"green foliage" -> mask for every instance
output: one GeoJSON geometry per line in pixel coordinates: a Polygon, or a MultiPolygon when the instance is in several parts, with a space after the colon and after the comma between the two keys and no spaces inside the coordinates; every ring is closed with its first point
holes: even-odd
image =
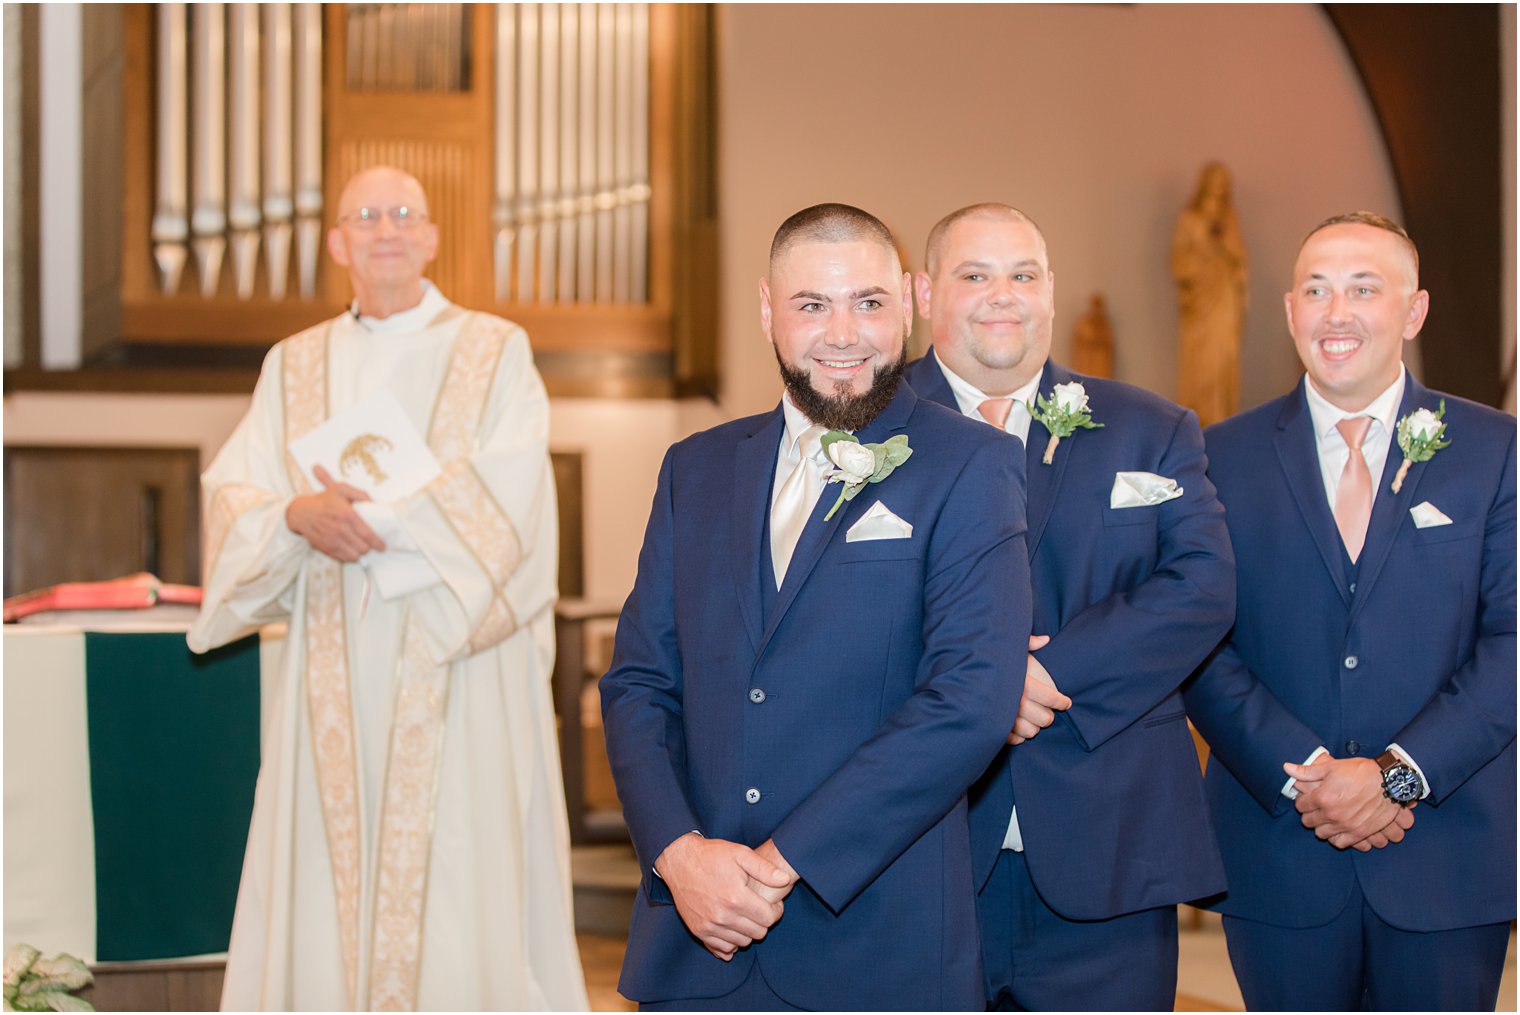
{"type": "Polygon", "coordinates": [[[6,954],[4,962],[4,1009],[8,1011],[94,1011],[89,1003],[73,996],[71,992],[93,984],[93,975],[81,960],[66,953],[43,959],[37,949],[24,943],[13,946],[6,954]]]}

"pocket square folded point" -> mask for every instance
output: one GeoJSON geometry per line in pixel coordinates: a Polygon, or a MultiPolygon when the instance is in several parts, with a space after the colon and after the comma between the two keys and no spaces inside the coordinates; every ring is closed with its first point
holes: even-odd
{"type": "Polygon", "coordinates": [[[1183,496],[1184,492],[1174,479],[1143,471],[1129,472],[1116,472],[1109,505],[1113,509],[1131,508],[1157,505],[1183,496]]]}
{"type": "Polygon", "coordinates": [[[882,501],[878,501],[846,531],[846,543],[862,541],[911,538],[913,526],[889,510],[882,501]]]}
{"type": "Polygon", "coordinates": [[[1453,524],[1452,520],[1427,500],[1410,509],[1410,513],[1417,528],[1422,529],[1453,524]]]}

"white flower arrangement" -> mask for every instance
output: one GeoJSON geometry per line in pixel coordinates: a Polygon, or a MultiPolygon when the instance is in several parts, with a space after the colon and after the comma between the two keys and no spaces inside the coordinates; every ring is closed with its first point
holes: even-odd
{"type": "Polygon", "coordinates": [[[93,1005],[76,997],[71,992],[93,984],[93,975],[81,960],[65,953],[43,959],[39,950],[22,942],[9,949],[4,958],[3,994],[5,1011],[94,1011],[93,1005]]]}

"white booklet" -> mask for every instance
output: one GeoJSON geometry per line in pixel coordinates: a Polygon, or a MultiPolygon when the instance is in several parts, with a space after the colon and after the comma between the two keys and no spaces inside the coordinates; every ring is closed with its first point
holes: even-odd
{"type": "Polygon", "coordinates": [[[366,491],[375,503],[356,508],[387,545],[386,552],[369,552],[358,562],[368,570],[384,598],[389,599],[435,585],[442,579],[387,507],[425,486],[442,473],[438,462],[392,393],[384,389],[344,410],[289,445],[290,452],[315,491],[323,488],[315,477],[314,466],[321,465],[333,479],[366,491]]]}
{"type": "Polygon", "coordinates": [[[322,489],[314,474],[314,466],[321,464],[334,479],[362,489],[378,502],[394,502],[419,490],[441,473],[440,465],[390,390],[381,390],[334,416],[289,445],[290,452],[305,473],[314,490],[322,489]]]}

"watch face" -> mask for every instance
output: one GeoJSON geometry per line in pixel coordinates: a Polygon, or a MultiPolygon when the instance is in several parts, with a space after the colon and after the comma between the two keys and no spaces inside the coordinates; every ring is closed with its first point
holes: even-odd
{"type": "Polygon", "coordinates": [[[1384,785],[1386,793],[1392,801],[1401,804],[1407,804],[1415,801],[1419,798],[1422,787],[1418,776],[1410,767],[1401,764],[1390,767],[1384,774],[1384,785]]]}

